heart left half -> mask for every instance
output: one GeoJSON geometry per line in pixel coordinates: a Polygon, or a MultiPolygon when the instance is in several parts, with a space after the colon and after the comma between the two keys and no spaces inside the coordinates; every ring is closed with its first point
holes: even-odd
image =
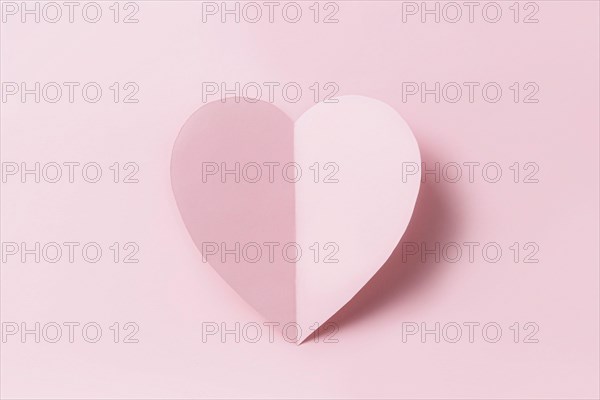
{"type": "Polygon", "coordinates": [[[295,239],[295,203],[294,184],[281,179],[271,181],[265,175],[265,165],[286,165],[293,162],[293,121],[275,106],[264,102],[249,103],[243,100],[238,103],[229,97],[226,102],[212,102],[198,109],[185,123],[173,148],[171,168],[171,181],[177,204],[188,232],[205,259],[241,297],[271,322],[287,323],[295,321],[295,264],[278,257],[269,263],[268,254],[261,254],[261,259],[255,261],[257,249],[264,253],[266,243],[293,243],[295,239]],[[261,179],[255,179],[256,165],[260,167],[261,179]]]}

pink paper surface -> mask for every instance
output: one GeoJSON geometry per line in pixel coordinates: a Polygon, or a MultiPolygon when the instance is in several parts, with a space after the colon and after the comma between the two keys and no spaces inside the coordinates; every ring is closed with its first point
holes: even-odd
{"type": "MultiPolygon", "coordinates": [[[[543,1],[520,3],[517,23],[512,2],[498,2],[503,15],[495,24],[482,18],[483,1],[469,23],[466,6],[458,23],[406,14],[402,1],[336,2],[338,23],[314,23],[312,2],[299,2],[304,15],[299,23],[276,21],[221,23],[219,14],[202,21],[202,2],[139,1],[136,23],[113,23],[112,2],[99,2],[103,17],[97,24],[83,21],[78,7],[74,22],[21,22],[20,15],[10,15],[0,25],[0,82],[57,83],[65,90],[57,103],[11,95],[0,103],[1,155],[3,167],[62,164],[62,178],[56,183],[8,174],[1,187],[1,242],[21,244],[79,242],[73,263],[68,261],[67,247],[58,263],[4,253],[0,273],[0,322],[49,327],[44,337],[9,335],[0,346],[0,395],[4,398],[515,398],[599,398],[599,389],[599,119],[599,4],[595,1],[543,1]],[[267,97],[264,82],[280,82],[272,103],[282,114],[268,112],[281,126],[300,120],[315,104],[315,82],[320,102],[327,96],[364,96],[387,104],[410,125],[426,167],[414,211],[402,240],[372,280],[330,320],[336,324],[298,347],[277,333],[271,343],[264,317],[238,295],[210,265],[205,264],[183,222],[171,186],[171,156],[179,133],[196,109],[220,98],[220,93],[202,99],[205,83],[258,83],[267,97]],[[81,99],[81,88],[90,81],[102,86],[102,99],[94,104],[81,99]],[[222,341],[221,327],[233,332],[237,323],[250,334],[258,323],[263,333],[255,343],[229,332],[222,341]],[[102,178],[95,184],[82,179],[81,166],[94,162],[101,166],[102,178]],[[81,328],[92,321],[102,327],[102,337],[94,344],[82,339],[81,328]],[[295,82],[304,90],[298,102],[286,101],[280,90],[287,82],[295,82]],[[95,264],[82,258],[81,247],[97,242],[103,253],[95,264]],[[50,343],[53,321],[63,327],[59,342],[50,343]],[[63,82],[79,82],[71,104],[63,82]],[[71,184],[64,162],[80,162],[71,184]],[[63,323],[79,322],[73,344],[63,323]],[[440,83],[438,103],[435,92],[422,96],[421,84],[431,91],[440,83]],[[202,338],[207,326],[219,328],[219,333],[202,338]],[[503,90],[499,101],[490,102],[498,85],[503,90]],[[113,243],[118,243],[118,262],[114,261],[113,243]],[[502,336],[495,341],[495,327],[501,326],[502,336]],[[117,81],[119,100],[110,88],[117,81]],[[523,23],[533,13],[538,22],[523,23]],[[454,103],[457,85],[463,95],[454,103]],[[129,255],[140,262],[123,263],[129,255]],[[455,341],[457,324],[463,335],[455,341]]],[[[400,226],[391,223],[365,232],[373,241],[400,226]]],[[[336,10],[320,2],[319,22],[336,10]]],[[[280,293],[282,314],[289,312],[289,293],[280,293]]],[[[121,21],[136,9],[122,4],[118,17],[121,21]]],[[[270,221],[270,229],[289,228],[284,220],[270,221]]],[[[263,151],[241,142],[230,148],[244,150],[263,151]]],[[[284,161],[293,155],[276,152],[284,161]]],[[[289,202],[268,210],[276,213],[289,202]]]]}

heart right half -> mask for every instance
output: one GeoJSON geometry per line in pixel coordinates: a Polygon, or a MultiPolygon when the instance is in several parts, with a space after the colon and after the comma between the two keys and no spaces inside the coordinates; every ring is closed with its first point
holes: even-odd
{"type": "Polygon", "coordinates": [[[268,320],[282,324],[297,323],[299,344],[312,333],[316,324],[323,324],[361,289],[387,260],[399,242],[411,218],[420,186],[420,154],[415,138],[407,124],[394,109],[382,102],[362,96],[342,96],[334,103],[319,103],[303,114],[295,123],[279,109],[271,104],[230,98],[203,106],[191,116],[182,129],[173,148],[171,167],[172,186],[181,215],[192,239],[208,263],[250,304],[268,320]]]}

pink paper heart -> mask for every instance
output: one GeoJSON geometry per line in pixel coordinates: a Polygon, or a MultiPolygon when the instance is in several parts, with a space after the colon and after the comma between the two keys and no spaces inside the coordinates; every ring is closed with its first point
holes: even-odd
{"type": "Polygon", "coordinates": [[[295,123],[274,105],[231,98],[207,104],[195,112],[184,125],[173,148],[171,171],[172,187],[184,222],[194,242],[206,260],[241,297],[272,322],[297,324],[299,343],[311,334],[316,324],[322,324],[353,297],[386,261],[404,233],[412,214],[420,186],[420,175],[404,173],[421,164],[418,145],[409,127],[396,111],[383,102],[360,96],[343,96],[335,103],[319,103],[303,114],[295,123]]]}

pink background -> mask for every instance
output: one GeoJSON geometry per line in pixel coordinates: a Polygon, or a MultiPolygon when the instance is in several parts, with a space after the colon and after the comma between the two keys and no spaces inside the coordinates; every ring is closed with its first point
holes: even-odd
{"type": "MultiPolygon", "coordinates": [[[[134,241],[140,244],[139,264],[113,264],[108,256],[98,264],[22,264],[13,259],[1,268],[1,321],[35,322],[96,321],[106,328],[114,322],[137,321],[139,344],[89,343],[21,343],[11,338],[1,348],[1,396],[8,398],[128,398],[277,397],[482,398],[598,398],[599,369],[598,176],[599,7],[596,1],[541,1],[538,24],[514,24],[508,15],[497,23],[402,23],[399,4],[388,2],[340,2],[339,24],[315,25],[307,18],[302,23],[202,24],[200,2],[140,2],[139,24],[113,24],[108,18],[99,23],[22,24],[13,19],[1,26],[1,81],[96,81],[104,83],[135,81],[140,85],[139,104],[85,103],[34,104],[11,101],[2,104],[2,161],[22,161],[136,162],[140,165],[139,184],[87,183],[21,184],[14,180],[2,185],[2,242],[95,241],[105,243],[134,241]],[[507,176],[499,182],[424,183],[405,241],[428,242],[500,242],[507,255],[497,264],[484,263],[388,263],[365,289],[333,319],[340,325],[337,344],[307,342],[299,347],[277,339],[272,343],[201,342],[202,322],[263,322],[202,260],[182,224],[171,189],[169,170],[172,145],[184,121],[200,106],[203,81],[257,81],[337,82],[342,94],[361,94],[387,102],[407,120],[417,138],[424,162],[498,162],[507,176]],[[499,103],[401,102],[402,81],[498,81],[507,91],[499,103]],[[506,337],[492,345],[479,338],[473,343],[402,342],[402,322],[499,322],[506,337]],[[508,87],[514,82],[538,82],[539,104],[513,104],[508,87]],[[515,162],[536,162],[540,167],[538,184],[513,183],[507,168],[515,162]],[[538,264],[515,264],[507,247],[514,242],[538,242],[538,264]],[[509,325],[531,321],[539,324],[538,344],[513,343],[509,325]]],[[[275,104],[295,119],[311,106],[310,95],[295,105],[279,101],[275,104]]]]}

